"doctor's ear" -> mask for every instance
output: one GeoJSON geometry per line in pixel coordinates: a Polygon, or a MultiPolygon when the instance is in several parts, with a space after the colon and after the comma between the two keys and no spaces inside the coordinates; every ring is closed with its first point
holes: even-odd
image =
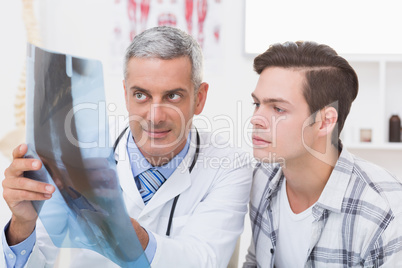
{"type": "Polygon", "coordinates": [[[209,86],[207,83],[203,82],[199,87],[197,92],[196,95],[195,108],[194,113],[195,115],[199,115],[202,111],[205,105],[206,100],[209,87],[209,86]]]}
{"type": "Polygon", "coordinates": [[[122,80],[122,82],[124,90],[125,98],[127,97],[126,83],[125,80],[122,80]]]}
{"type": "Polygon", "coordinates": [[[319,136],[330,136],[337,126],[338,116],[337,110],[334,107],[328,106],[319,111],[316,116],[316,121],[320,124],[319,127],[319,136]]]}
{"type": "Polygon", "coordinates": [[[128,102],[127,93],[126,84],[125,80],[122,80],[122,82],[124,90],[124,97],[127,110],[128,110],[128,102]]]}

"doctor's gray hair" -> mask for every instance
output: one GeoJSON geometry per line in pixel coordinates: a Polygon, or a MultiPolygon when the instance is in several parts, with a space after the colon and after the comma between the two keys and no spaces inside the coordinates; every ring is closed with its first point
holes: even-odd
{"type": "Polygon", "coordinates": [[[189,58],[192,65],[192,81],[196,92],[202,82],[203,76],[203,57],[201,47],[193,37],[183,31],[176,28],[164,26],[160,26],[149,29],[134,37],[133,41],[126,51],[124,67],[124,78],[126,79],[128,74],[127,69],[128,63],[131,58],[156,58],[166,60],[173,59],[185,56],[189,58]]]}

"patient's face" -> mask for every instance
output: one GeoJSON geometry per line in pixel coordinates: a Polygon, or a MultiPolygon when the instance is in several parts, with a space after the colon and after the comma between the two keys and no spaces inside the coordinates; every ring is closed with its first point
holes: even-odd
{"type": "Polygon", "coordinates": [[[264,162],[280,162],[280,163],[299,160],[308,154],[304,144],[310,144],[312,137],[311,128],[305,125],[310,119],[310,113],[308,105],[303,95],[303,89],[304,75],[301,71],[276,67],[271,67],[265,69],[260,76],[256,88],[252,94],[255,105],[255,110],[251,122],[253,125],[253,151],[256,158],[264,162]]]}

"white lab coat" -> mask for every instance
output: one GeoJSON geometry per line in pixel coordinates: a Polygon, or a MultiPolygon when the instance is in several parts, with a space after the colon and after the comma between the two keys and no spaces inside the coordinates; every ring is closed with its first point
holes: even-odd
{"type": "MultiPolygon", "coordinates": [[[[195,153],[196,136],[193,128],[190,148],[185,158],[175,171],[156,193],[145,207],[138,191],[131,171],[126,148],[128,130],[117,146],[115,156],[118,161],[117,168],[124,199],[129,216],[137,220],[148,232],[152,232],[156,238],[157,248],[150,267],[209,267],[226,267],[233,252],[238,238],[243,230],[244,219],[247,209],[252,178],[252,170],[246,154],[239,150],[231,148],[215,148],[213,143],[222,144],[222,139],[207,133],[200,133],[200,151],[197,162],[190,175],[189,168],[195,153]],[[173,200],[180,193],[174,215],[170,237],[165,236],[173,200]],[[215,141],[210,141],[213,136],[215,141]]],[[[25,267],[52,267],[57,255],[57,251],[43,227],[38,224],[37,231],[37,242],[25,267]]],[[[71,255],[71,267],[118,267],[114,263],[96,252],[80,249],[73,249],[71,255]]]]}

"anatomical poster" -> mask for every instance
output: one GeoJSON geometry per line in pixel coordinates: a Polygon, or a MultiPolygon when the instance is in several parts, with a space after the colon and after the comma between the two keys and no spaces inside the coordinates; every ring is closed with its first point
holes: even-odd
{"type": "Polygon", "coordinates": [[[221,24],[223,13],[222,0],[114,0],[112,12],[114,14],[112,19],[113,29],[110,40],[111,54],[111,59],[117,69],[116,71],[120,71],[125,49],[130,43],[134,36],[151,27],[164,25],[169,26],[176,27],[192,35],[198,42],[202,48],[205,59],[217,59],[221,54],[222,49],[221,44],[221,24]]]}

